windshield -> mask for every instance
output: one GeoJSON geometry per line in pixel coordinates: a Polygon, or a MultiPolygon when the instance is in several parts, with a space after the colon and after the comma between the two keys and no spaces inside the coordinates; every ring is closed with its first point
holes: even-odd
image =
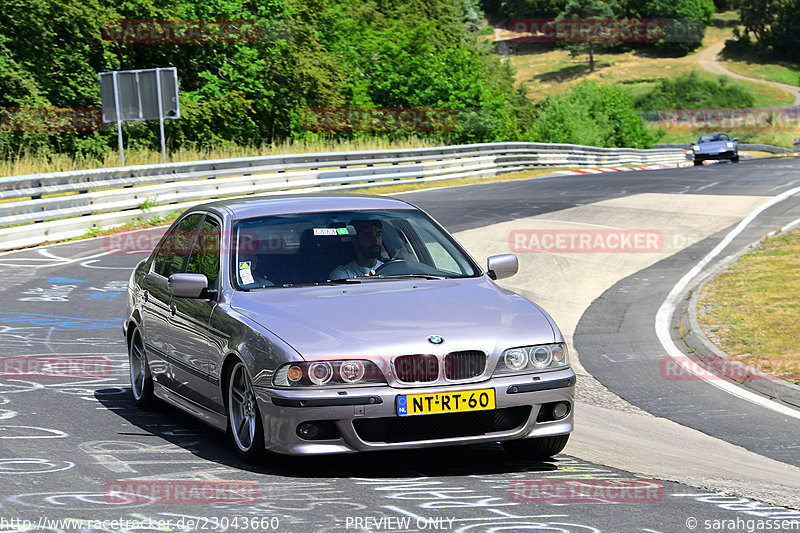
{"type": "Polygon", "coordinates": [[[704,143],[724,141],[729,141],[731,137],[724,133],[718,133],[716,134],[708,134],[700,136],[698,143],[704,143]]]}
{"type": "Polygon", "coordinates": [[[393,279],[407,277],[438,278],[474,277],[480,274],[480,270],[455,242],[424,214],[414,210],[374,211],[309,213],[261,217],[242,220],[234,226],[231,258],[234,286],[244,290],[328,283],[355,283],[389,278],[393,279]]]}

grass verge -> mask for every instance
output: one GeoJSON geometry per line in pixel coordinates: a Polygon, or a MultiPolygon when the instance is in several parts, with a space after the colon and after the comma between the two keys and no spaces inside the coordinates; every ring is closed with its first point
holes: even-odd
{"type": "Polygon", "coordinates": [[[800,385],[800,264],[800,230],[793,230],[787,234],[764,240],[754,251],[743,256],[733,265],[706,285],[701,292],[698,305],[698,319],[706,335],[720,348],[742,362],[783,379],[800,385]]]}
{"type": "MultiPolygon", "coordinates": [[[[442,145],[441,141],[423,139],[411,136],[403,139],[359,138],[351,140],[289,140],[279,143],[256,146],[247,146],[231,145],[213,148],[198,147],[190,144],[168,153],[168,162],[179,162],[298,153],[368,150],[393,150],[407,148],[416,148],[442,145]]],[[[52,172],[115,167],[120,166],[119,152],[111,150],[101,157],[79,157],[56,153],[43,154],[28,152],[16,154],[5,154],[0,161],[0,176],[9,176],[52,172]]],[[[145,149],[125,149],[126,165],[159,164],[163,162],[161,152],[145,149]]]]}

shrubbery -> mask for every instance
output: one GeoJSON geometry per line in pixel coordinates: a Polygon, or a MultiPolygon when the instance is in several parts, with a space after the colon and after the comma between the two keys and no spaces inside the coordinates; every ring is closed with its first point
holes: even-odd
{"type": "Polygon", "coordinates": [[[634,109],[630,95],[611,85],[599,85],[592,82],[585,81],[580,83],[571,91],[565,94],[547,97],[540,105],[533,130],[532,140],[546,142],[570,143],[606,147],[616,147],[651,148],[656,139],[655,135],[647,129],[634,109]]]}
{"type": "Polygon", "coordinates": [[[743,108],[754,107],[754,98],[746,89],[739,85],[731,82],[725,76],[718,79],[692,72],[677,77],[662,79],[652,91],[636,99],[635,104],[636,108],[644,111],[655,110],[690,109],[714,109],[743,108]]]}

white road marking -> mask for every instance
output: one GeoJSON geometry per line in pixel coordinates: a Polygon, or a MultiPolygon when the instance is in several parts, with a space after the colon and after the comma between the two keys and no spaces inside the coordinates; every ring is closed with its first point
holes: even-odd
{"type": "Polygon", "coordinates": [[[655,317],[655,327],[656,333],[666,352],[686,370],[696,375],[710,384],[724,391],[741,399],[793,418],[800,419],[800,411],[761,396],[730,382],[717,379],[708,379],[708,376],[696,370],[690,358],[682,352],[672,340],[669,327],[671,317],[681,294],[693,279],[700,274],[705,267],[730,244],[734,238],[742,232],[757,216],[770,207],[800,192],[800,187],[796,187],[770,199],[752,212],[744,219],[713,249],[698,263],[678,281],[660,307],[655,317]]]}
{"type": "Polygon", "coordinates": [[[697,192],[714,186],[719,184],[721,182],[714,182],[703,186],[696,189],[695,188],[695,192],[697,192]]]}

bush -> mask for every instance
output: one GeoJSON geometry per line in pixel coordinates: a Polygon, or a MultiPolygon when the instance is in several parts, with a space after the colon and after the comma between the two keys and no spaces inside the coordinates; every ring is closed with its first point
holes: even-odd
{"type": "Polygon", "coordinates": [[[732,83],[725,76],[715,79],[693,71],[678,77],[662,79],[652,91],[636,99],[635,104],[636,108],[640,110],[707,109],[747,108],[754,106],[754,97],[742,86],[732,83]]]}
{"type": "Polygon", "coordinates": [[[548,96],[538,109],[532,133],[532,140],[542,142],[570,143],[603,147],[618,147],[651,148],[656,139],[655,135],[648,130],[634,109],[631,99],[625,92],[611,85],[599,85],[593,82],[583,81],[571,91],[565,94],[548,96]]]}

